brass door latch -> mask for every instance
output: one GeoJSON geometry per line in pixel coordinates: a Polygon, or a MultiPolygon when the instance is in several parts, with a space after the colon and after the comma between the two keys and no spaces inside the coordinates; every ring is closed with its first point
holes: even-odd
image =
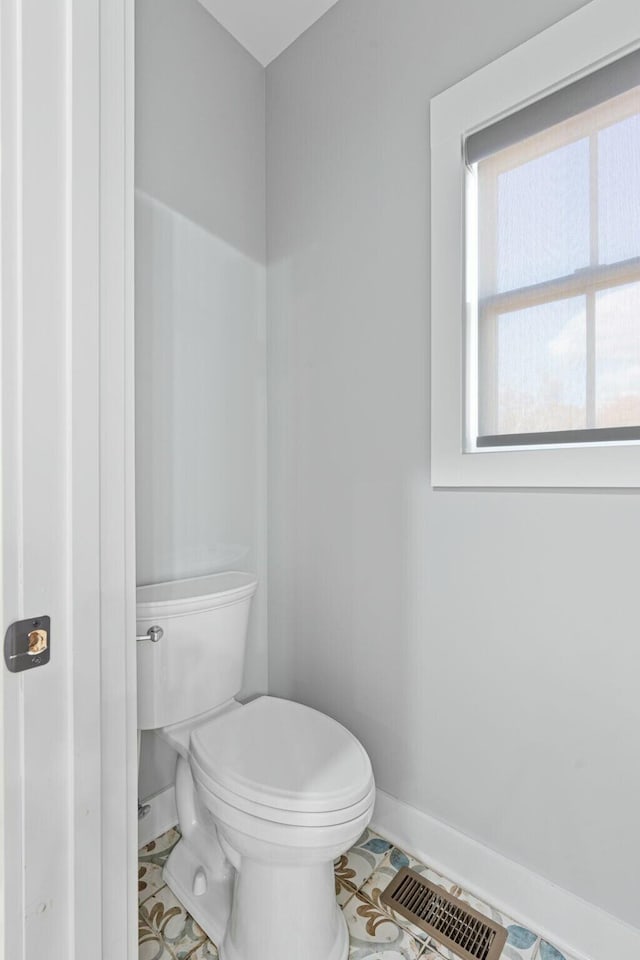
{"type": "Polygon", "coordinates": [[[19,672],[43,665],[49,662],[51,647],[51,629],[49,616],[42,616],[12,623],[8,628],[5,635],[4,650],[5,661],[8,669],[12,672],[19,672]]]}

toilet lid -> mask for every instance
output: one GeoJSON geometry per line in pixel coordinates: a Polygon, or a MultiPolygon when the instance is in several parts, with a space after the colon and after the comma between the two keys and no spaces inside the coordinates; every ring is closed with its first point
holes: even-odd
{"type": "Polygon", "coordinates": [[[195,763],[209,779],[237,797],[276,809],[306,812],[338,811],[356,804],[373,789],[373,777],[369,757],[360,743],[346,728],[322,713],[294,702],[265,696],[246,704],[243,708],[220,716],[195,729],[191,736],[191,753],[195,763]]]}

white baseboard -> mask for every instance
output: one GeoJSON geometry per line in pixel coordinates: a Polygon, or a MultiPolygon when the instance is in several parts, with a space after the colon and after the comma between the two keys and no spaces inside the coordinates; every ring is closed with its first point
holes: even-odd
{"type": "Polygon", "coordinates": [[[138,821],[138,847],[140,848],[158,837],[177,824],[178,820],[175,798],[175,789],[171,785],[143,802],[150,805],[150,809],[146,816],[138,821]]]}
{"type": "Polygon", "coordinates": [[[640,956],[640,931],[472,839],[462,834],[440,821],[378,789],[372,825],[373,829],[469,892],[525,926],[577,960],[637,960],[640,956]]]}

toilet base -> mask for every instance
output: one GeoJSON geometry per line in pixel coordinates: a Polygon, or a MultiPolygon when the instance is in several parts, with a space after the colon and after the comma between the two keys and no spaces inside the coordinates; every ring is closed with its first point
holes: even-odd
{"type": "Polygon", "coordinates": [[[201,858],[181,839],[172,851],[163,869],[163,878],[182,905],[202,928],[213,943],[217,945],[222,942],[228,923],[231,907],[234,873],[230,863],[227,870],[217,871],[217,875],[203,863],[201,858]],[[202,889],[203,877],[207,889],[202,889]]]}
{"type": "Polygon", "coordinates": [[[349,948],[348,930],[341,910],[336,902],[333,863],[287,864],[275,861],[266,862],[243,857],[236,878],[228,926],[219,948],[220,960],[336,960],[346,960],[349,948]]]}
{"type": "MultiPolygon", "coordinates": [[[[333,946],[328,954],[323,954],[322,960],[347,960],[349,948],[349,940],[347,924],[338,905],[336,903],[337,919],[336,935],[333,946]]],[[[233,943],[224,940],[219,950],[220,960],[249,960],[247,954],[239,952],[233,943]]],[[[284,960],[288,960],[293,954],[272,953],[266,954],[263,948],[260,952],[260,960],[271,960],[271,956],[277,956],[284,960]]],[[[308,954],[306,950],[302,954],[298,952],[294,953],[297,960],[303,957],[315,956],[311,950],[308,954]]]]}
{"type": "Polygon", "coordinates": [[[241,878],[226,860],[219,871],[213,864],[204,865],[202,858],[182,839],[173,849],[163,871],[163,878],[180,902],[218,948],[221,960],[253,960],[257,954],[263,960],[312,960],[347,960],[349,945],[347,925],[333,894],[333,882],[329,886],[322,874],[333,867],[289,868],[279,865],[244,862],[241,878]],[[256,944],[261,945],[256,955],[256,944]]]}

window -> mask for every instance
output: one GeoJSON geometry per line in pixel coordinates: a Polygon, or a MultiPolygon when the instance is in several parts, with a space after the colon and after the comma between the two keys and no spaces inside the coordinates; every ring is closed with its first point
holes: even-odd
{"type": "Polygon", "coordinates": [[[471,337],[469,381],[477,385],[477,396],[471,398],[469,435],[478,447],[486,447],[640,439],[640,52],[635,52],[467,139],[468,186],[467,243],[471,337]]]}
{"type": "Polygon", "coordinates": [[[434,486],[545,486],[640,487],[640,5],[634,0],[596,0],[431,101],[432,248],[432,482],[434,486]]]}

